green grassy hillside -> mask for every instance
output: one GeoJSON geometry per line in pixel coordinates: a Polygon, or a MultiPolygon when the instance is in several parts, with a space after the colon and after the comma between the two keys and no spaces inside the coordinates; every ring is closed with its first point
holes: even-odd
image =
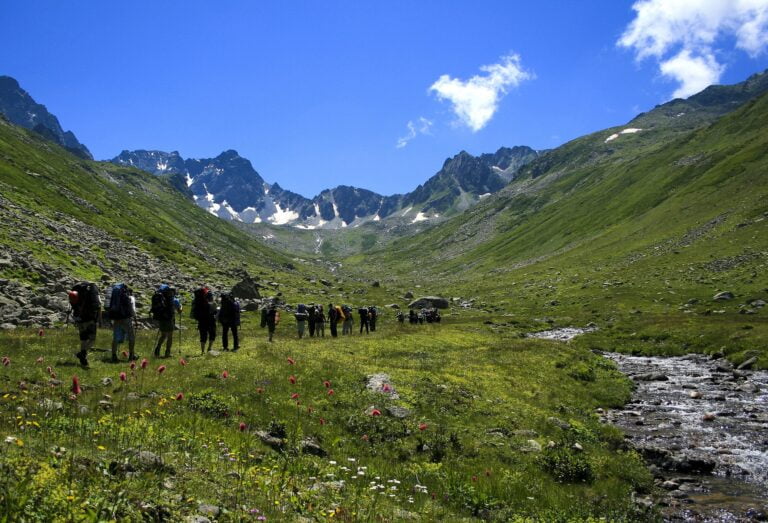
{"type": "Polygon", "coordinates": [[[119,167],[109,163],[85,161],[72,155],[35,134],[0,120],[0,185],[3,202],[2,212],[5,223],[0,230],[0,245],[6,252],[36,264],[32,269],[8,265],[0,268],[0,276],[32,284],[41,284],[39,272],[43,269],[51,274],[46,279],[64,276],[68,279],[116,279],[156,281],[169,279],[178,283],[209,282],[219,284],[232,283],[244,269],[264,279],[279,280],[287,289],[295,289],[303,283],[302,264],[254,239],[230,224],[207,213],[190,202],[167,181],[135,169],[119,167]]]}
{"type": "MultiPolygon", "coordinates": [[[[766,297],[766,285],[758,276],[766,267],[768,195],[768,132],[768,96],[762,96],[712,123],[685,133],[661,128],[625,135],[606,143],[611,130],[580,138],[544,156],[544,172],[536,160],[525,175],[465,214],[414,237],[396,241],[386,249],[347,260],[347,266],[375,266],[403,284],[425,282],[447,294],[481,299],[492,313],[503,310],[518,314],[527,322],[533,317],[549,317],[559,323],[600,320],[609,325],[667,325],[671,316],[675,323],[709,325],[712,313],[734,322],[699,349],[717,351],[723,346],[738,359],[752,349],[762,352],[762,365],[768,365],[765,352],[758,342],[766,338],[765,321],[761,311],[748,305],[753,300],[766,297]],[[736,293],[735,301],[714,304],[711,297],[722,289],[736,293]],[[741,322],[756,327],[728,340],[741,322]]],[[[638,328],[626,327],[630,334],[638,328]]]]}

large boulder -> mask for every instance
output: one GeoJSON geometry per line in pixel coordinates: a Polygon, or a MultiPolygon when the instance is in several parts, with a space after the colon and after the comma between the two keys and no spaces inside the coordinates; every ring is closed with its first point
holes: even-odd
{"type": "Polygon", "coordinates": [[[408,306],[410,308],[420,309],[421,308],[426,308],[449,309],[449,301],[445,298],[433,296],[428,296],[426,297],[421,297],[411,302],[408,306]]]}
{"type": "Polygon", "coordinates": [[[256,281],[251,276],[246,273],[241,281],[236,284],[232,289],[232,295],[237,298],[242,299],[259,299],[261,298],[256,281]]]}

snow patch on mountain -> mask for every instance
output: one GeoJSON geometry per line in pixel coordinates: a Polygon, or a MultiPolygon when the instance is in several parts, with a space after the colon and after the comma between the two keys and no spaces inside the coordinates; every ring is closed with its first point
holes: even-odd
{"type": "Polygon", "coordinates": [[[640,132],[644,129],[636,128],[628,128],[623,130],[618,133],[615,133],[611,135],[605,139],[604,143],[607,143],[614,140],[623,134],[634,134],[638,132],[640,132]]]}

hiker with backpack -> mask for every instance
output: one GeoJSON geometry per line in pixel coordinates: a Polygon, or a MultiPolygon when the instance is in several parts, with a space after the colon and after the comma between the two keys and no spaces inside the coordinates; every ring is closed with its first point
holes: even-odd
{"type": "Polygon", "coordinates": [[[368,306],[368,319],[370,327],[370,331],[373,332],[376,330],[376,324],[378,312],[376,306],[368,306]]]}
{"type": "Polygon", "coordinates": [[[294,315],[297,325],[297,331],[299,339],[302,338],[305,330],[306,322],[308,319],[308,314],[306,309],[306,305],[302,304],[298,304],[297,311],[294,315]]]}
{"type": "Polygon", "coordinates": [[[308,316],[307,321],[309,333],[309,337],[314,337],[316,328],[315,325],[315,320],[316,308],[314,304],[310,304],[307,311],[308,316]]]}
{"type": "Polygon", "coordinates": [[[266,312],[266,325],[268,329],[269,338],[268,339],[269,342],[273,342],[273,337],[280,320],[280,315],[275,302],[273,301],[269,306],[266,312]]]}
{"type": "Polygon", "coordinates": [[[175,317],[177,312],[181,312],[182,308],[179,300],[176,296],[176,290],[167,284],[163,283],[158,288],[152,296],[151,307],[150,312],[153,320],[157,321],[159,326],[159,335],[154,348],[154,356],[159,357],[161,348],[164,342],[166,347],[164,357],[169,358],[171,354],[173,339],[173,335],[175,328],[175,317]]]}
{"type": "Polygon", "coordinates": [[[333,338],[337,337],[337,324],[340,319],[339,315],[339,311],[332,303],[328,303],[328,317],[330,329],[330,333],[333,338]]]}
{"type": "Polygon", "coordinates": [[[360,317],[360,334],[362,334],[365,327],[366,334],[369,334],[369,322],[368,309],[365,307],[361,307],[357,310],[360,317]]]}
{"type": "Polygon", "coordinates": [[[347,305],[343,305],[341,308],[343,318],[342,329],[342,335],[352,334],[353,322],[352,311],[351,307],[347,305]]]}
{"type": "Polygon", "coordinates": [[[226,293],[221,296],[221,300],[218,318],[222,326],[222,342],[224,351],[229,351],[228,334],[231,330],[233,341],[233,347],[232,351],[235,352],[239,350],[239,342],[238,331],[241,321],[241,305],[231,293],[226,293]]]}
{"type": "Polygon", "coordinates": [[[87,282],[82,282],[75,285],[68,293],[68,297],[74,322],[78,328],[80,343],[80,351],[74,354],[83,368],[88,368],[89,364],[87,358],[88,352],[93,348],[96,338],[98,325],[101,321],[101,311],[102,303],[99,290],[95,283],[87,282]]]}
{"type": "Polygon", "coordinates": [[[318,304],[314,308],[314,320],[315,330],[317,337],[324,337],[325,329],[325,315],[323,310],[323,306],[318,304]]]}
{"type": "Polygon", "coordinates": [[[217,308],[214,300],[213,293],[209,291],[200,299],[204,302],[198,308],[197,318],[198,324],[198,329],[200,336],[201,354],[205,354],[206,341],[208,345],[207,349],[209,353],[216,338],[216,330],[217,308]]]}
{"type": "Polygon", "coordinates": [[[132,290],[124,283],[117,283],[111,288],[108,310],[109,318],[112,322],[113,332],[111,351],[111,362],[116,364],[119,360],[117,354],[118,345],[127,339],[129,347],[129,362],[137,359],[135,352],[135,300],[132,290]]]}

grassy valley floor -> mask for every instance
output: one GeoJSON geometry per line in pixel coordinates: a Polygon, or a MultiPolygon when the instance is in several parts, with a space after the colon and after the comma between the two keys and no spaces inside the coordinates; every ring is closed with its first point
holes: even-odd
{"type": "MultiPolygon", "coordinates": [[[[612,363],[592,353],[587,346],[521,338],[518,333],[483,324],[484,317],[464,313],[448,316],[442,325],[400,326],[388,314],[370,336],[297,340],[292,317],[284,320],[272,345],[254,317],[246,316],[241,351],[201,357],[195,331],[185,329],[180,350],[170,359],[149,359],[146,369],[131,369],[124,356],[119,364],[108,363],[107,352],[94,352],[89,371],[74,366],[71,355],[77,344],[75,329],[3,333],[0,405],[2,409],[0,495],[2,511],[8,520],[105,520],[179,519],[200,514],[221,521],[242,520],[317,521],[332,518],[350,521],[441,520],[447,521],[539,519],[554,520],[599,518],[647,520],[655,515],[638,511],[632,496],[649,492],[654,482],[639,457],[625,447],[622,433],[600,422],[596,409],[620,406],[629,398],[631,386],[612,363]],[[369,391],[366,376],[385,372],[391,380],[369,391]],[[77,375],[82,392],[74,397],[72,378],[77,375]]],[[[147,356],[155,333],[143,332],[137,343],[139,355],[147,356]]],[[[109,331],[100,331],[97,347],[107,348],[109,331]]]]}

